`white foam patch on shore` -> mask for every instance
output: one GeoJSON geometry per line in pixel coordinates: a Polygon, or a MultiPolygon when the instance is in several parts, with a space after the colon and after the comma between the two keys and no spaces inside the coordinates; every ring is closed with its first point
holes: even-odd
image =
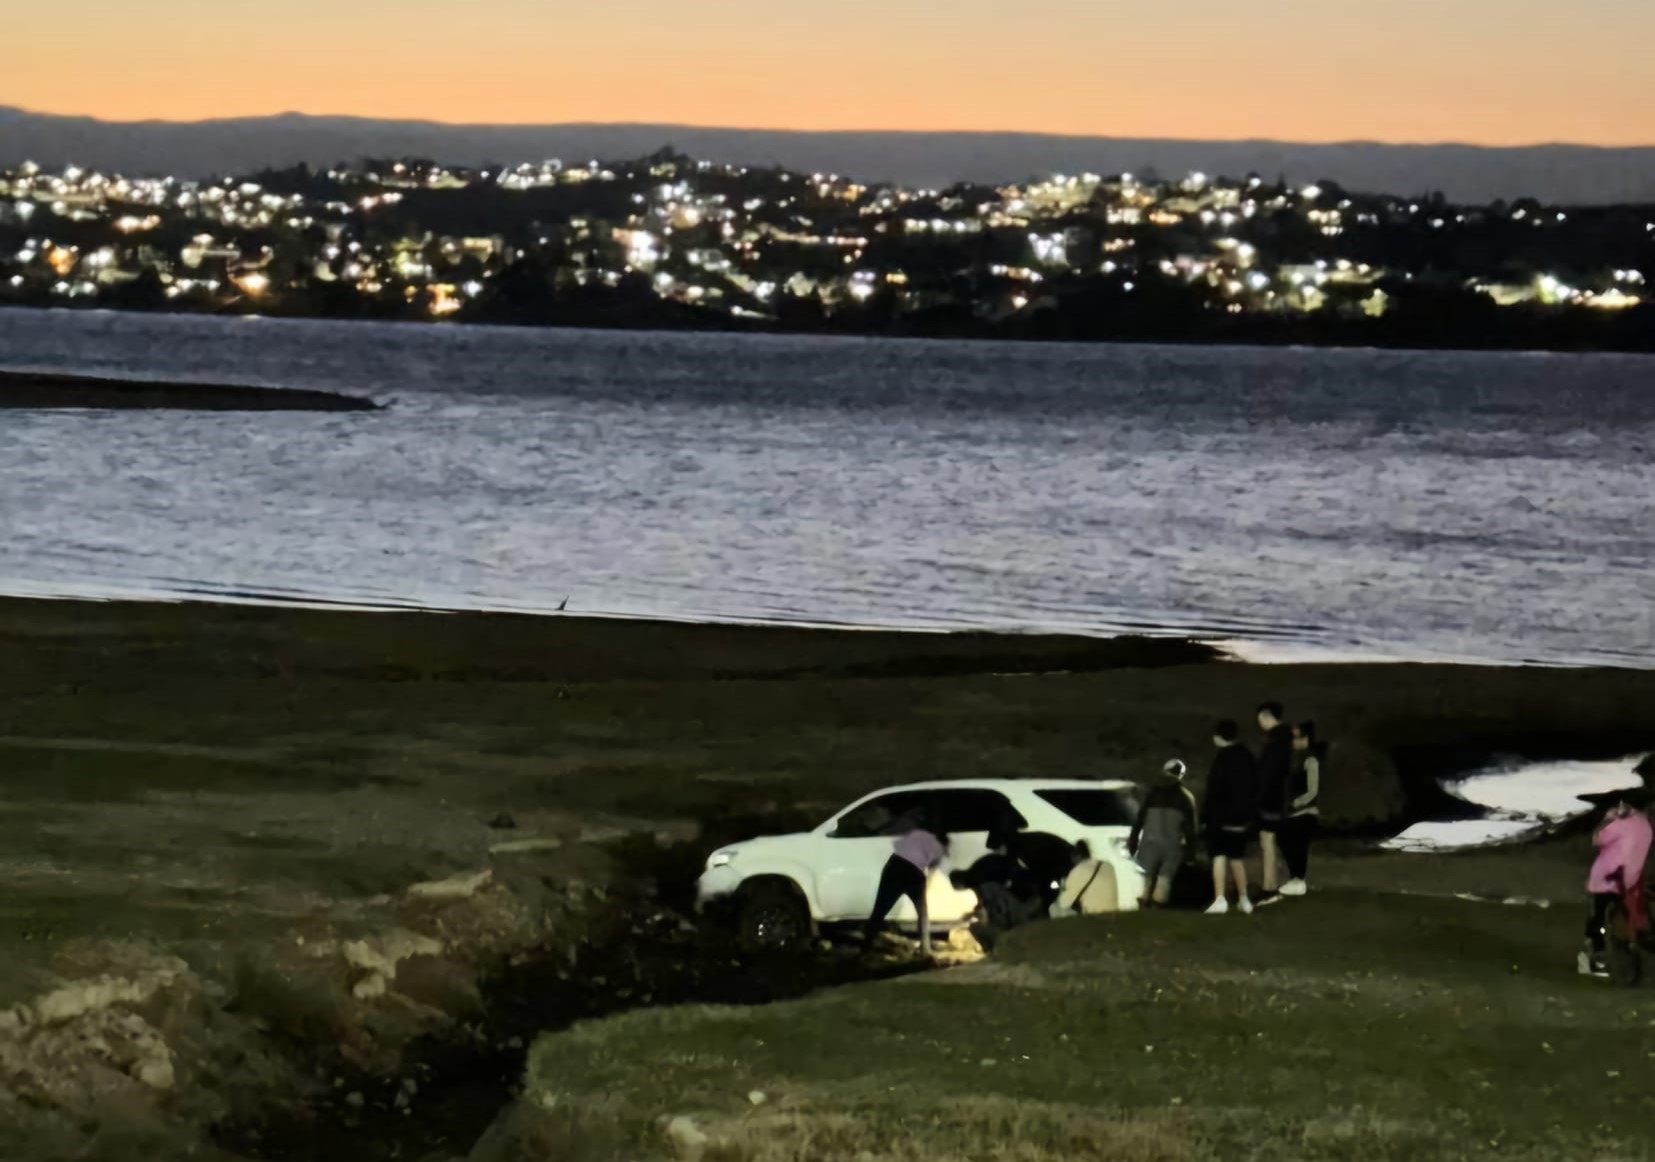
{"type": "Polygon", "coordinates": [[[1447,792],[1487,811],[1485,816],[1472,819],[1417,823],[1382,845],[1390,850],[1414,852],[1444,852],[1519,842],[1539,835],[1549,828],[1588,812],[1592,806],[1580,796],[1601,794],[1642,786],[1642,779],[1635,771],[1646,756],[1636,756],[1610,761],[1552,761],[1491,768],[1443,785],[1447,792]]]}

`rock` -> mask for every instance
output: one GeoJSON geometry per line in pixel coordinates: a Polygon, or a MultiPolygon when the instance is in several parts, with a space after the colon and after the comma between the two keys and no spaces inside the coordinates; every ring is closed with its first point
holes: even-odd
{"type": "Polygon", "coordinates": [[[699,822],[692,820],[675,820],[658,826],[653,833],[654,842],[659,846],[668,847],[697,842],[702,836],[702,827],[699,822]]]}
{"type": "Polygon", "coordinates": [[[443,880],[418,883],[408,887],[408,895],[416,899],[439,900],[458,900],[470,898],[492,881],[493,873],[490,868],[471,873],[463,873],[443,880]]]}
{"type": "Polygon", "coordinates": [[[385,975],[379,972],[371,972],[356,983],[352,989],[352,995],[359,1000],[370,1000],[382,997],[387,993],[389,983],[385,975]]]}
{"type": "Polygon", "coordinates": [[[341,949],[346,961],[354,967],[389,977],[395,976],[399,962],[418,956],[437,956],[443,952],[444,946],[441,941],[419,934],[400,929],[394,929],[373,939],[348,942],[341,949]]]}
{"type": "Polygon", "coordinates": [[[768,1099],[766,1094],[763,1091],[755,1090],[747,1094],[749,1103],[754,1106],[759,1106],[764,1104],[768,1099]]]}
{"type": "Polygon", "coordinates": [[[616,842],[630,837],[633,833],[626,828],[610,825],[590,825],[583,828],[578,835],[581,843],[597,845],[616,842]]]}
{"type": "Polygon", "coordinates": [[[536,838],[510,841],[491,845],[489,849],[491,855],[514,855],[553,851],[563,847],[563,840],[555,838],[536,838]]]}
{"type": "Polygon", "coordinates": [[[162,989],[172,984],[185,967],[180,961],[175,968],[168,968],[140,974],[133,978],[104,976],[60,988],[37,998],[32,1005],[34,1020],[41,1024],[58,1024],[120,1004],[140,1004],[162,989]]]}
{"type": "Polygon", "coordinates": [[[675,1156],[682,1162],[700,1162],[711,1141],[691,1117],[680,1115],[669,1120],[665,1132],[675,1156]]]}
{"type": "Polygon", "coordinates": [[[414,956],[401,962],[390,984],[399,995],[456,1019],[463,1019],[482,1011],[483,1001],[473,971],[462,964],[440,957],[414,956]]]}
{"type": "Polygon", "coordinates": [[[163,1053],[159,1055],[152,1055],[138,1062],[132,1070],[132,1075],[141,1083],[155,1090],[169,1090],[174,1087],[176,1079],[174,1067],[169,1055],[163,1053]]]}
{"type": "Polygon", "coordinates": [[[488,825],[491,829],[500,830],[510,830],[515,829],[517,825],[515,819],[510,813],[502,812],[493,818],[488,825]]]}

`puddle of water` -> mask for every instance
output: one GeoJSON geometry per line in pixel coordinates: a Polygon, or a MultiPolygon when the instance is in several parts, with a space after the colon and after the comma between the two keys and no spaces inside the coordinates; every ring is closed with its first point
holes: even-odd
{"type": "Polygon", "coordinates": [[[1386,849],[1413,852],[1443,852],[1517,842],[1536,837],[1549,828],[1590,811],[1592,806],[1579,797],[1643,786],[1636,769],[1644,759],[1643,755],[1612,761],[1555,761],[1491,767],[1443,785],[1446,792],[1484,810],[1477,818],[1417,823],[1383,844],[1386,849]]]}

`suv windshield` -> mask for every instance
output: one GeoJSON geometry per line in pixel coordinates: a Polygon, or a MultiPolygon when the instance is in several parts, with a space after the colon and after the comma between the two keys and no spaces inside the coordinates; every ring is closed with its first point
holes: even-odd
{"type": "Polygon", "coordinates": [[[1135,823],[1139,805],[1129,792],[1122,790],[1098,789],[1054,789],[1036,791],[1037,796],[1083,826],[1092,827],[1131,827],[1135,823]]]}

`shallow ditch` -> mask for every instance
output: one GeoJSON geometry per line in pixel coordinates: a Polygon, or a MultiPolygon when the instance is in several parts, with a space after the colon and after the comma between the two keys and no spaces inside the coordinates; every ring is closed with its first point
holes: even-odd
{"type": "MultiPolygon", "coordinates": [[[[315,1057],[332,1081],[310,1094],[244,1113],[214,1130],[218,1144],[236,1156],[270,1162],[445,1162],[464,1158],[516,1096],[529,1047],[537,1035],[641,1007],[687,1004],[755,1005],[804,996],[817,989],[908,974],[922,969],[917,961],[865,959],[844,948],[818,947],[791,954],[743,955],[724,925],[692,919],[689,897],[706,851],[746,835],[779,832],[816,822],[786,812],[757,816],[725,815],[694,843],[661,848],[649,840],[623,841],[616,849],[628,874],[628,894],[614,893],[600,935],[571,947],[548,948],[482,983],[483,1015],[465,1028],[410,1044],[396,1075],[373,1075],[315,1057]]],[[[1415,764],[1409,814],[1416,822],[1404,831],[1371,837],[1401,850],[1449,850],[1531,839],[1592,807],[1573,796],[1638,784],[1637,759],[1594,762],[1499,760],[1487,754],[1432,756],[1437,765],[1415,764]],[[1504,839],[1488,826],[1522,810],[1521,833],[1504,839]],[[1411,834],[1427,841],[1398,844],[1411,834]],[[1551,792],[1533,798],[1536,786],[1551,792]]],[[[1176,903],[1198,906],[1209,892],[1205,871],[1190,866],[1179,878],[1176,903]]]]}
{"type": "Polygon", "coordinates": [[[396,1076],[371,1075],[345,1067],[331,1068],[332,1083],[313,1095],[250,1111],[214,1129],[216,1142],[234,1155],[267,1162],[442,1162],[464,1158],[515,1096],[535,1036],[641,1007],[687,1004],[754,1005],[801,997],[821,988],[891,978],[925,969],[921,961],[864,957],[845,947],[821,946],[788,953],[742,954],[723,924],[691,920],[682,903],[684,866],[699,867],[705,842],[666,849],[639,844],[626,854],[643,883],[671,888],[659,904],[624,904],[602,937],[574,948],[548,949],[482,983],[483,1016],[462,1031],[410,1044],[396,1076]]]}

